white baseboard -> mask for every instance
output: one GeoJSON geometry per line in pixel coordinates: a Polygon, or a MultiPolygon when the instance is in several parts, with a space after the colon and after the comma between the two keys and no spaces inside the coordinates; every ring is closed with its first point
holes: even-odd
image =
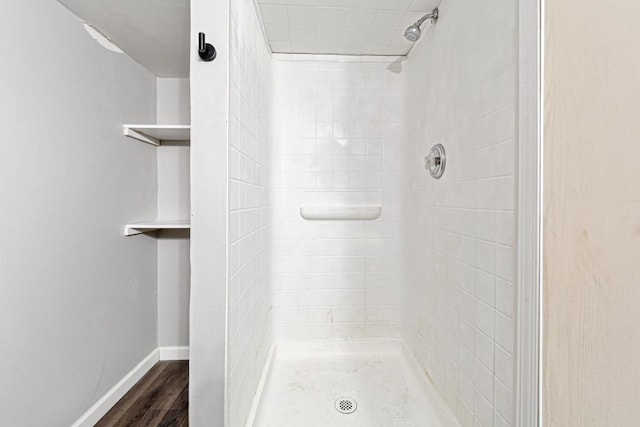
{"type": "Polygon", "coordinates": [[[161,361],[180,360],[189,360],[189,346],[177,346],[173,347],[158,347],[159,353],[159,358],[161,361]]]}
{"type": "Polygon", "coordinates": [[[104,395],[75,422],[71,427],[92,427],[159,361],[180,360],[189,360],[189,346],[184,347],[160,347],[156,348],[104,395]]]}
{"type": "Polygon", "coordinates": [[[77,420],[71,427],[92,427],[146,374],[159,360],[160,350],[156,348],[128,373],[77,420]]]}

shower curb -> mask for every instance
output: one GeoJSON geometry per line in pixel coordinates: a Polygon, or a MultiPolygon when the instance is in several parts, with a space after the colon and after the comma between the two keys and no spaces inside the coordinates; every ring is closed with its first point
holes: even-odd
{"type": "Polygon", "coordinates": [[[270,349],[267,356],[262,372],[247,419],[244,427],[251,427],[254,425],[256,417],[259,411],[262,395],[265,387],[271,374],[271,369],[276,348],[276,344],[273,344],[270,349]]]}

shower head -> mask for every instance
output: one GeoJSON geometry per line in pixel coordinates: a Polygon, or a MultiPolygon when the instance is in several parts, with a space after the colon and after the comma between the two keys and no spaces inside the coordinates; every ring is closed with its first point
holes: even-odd
{"type": "Polygon", "coordinates": [[[411,42],[415,42],[419,39],[421,35],[421,31],[420,27],[416,24],[413,24],[406,29],[404,34],[405,38],[411,42]]]}
{"type": "Polygon", "coordinates": [[[416,42],[421,36],[421,26],[423,22],[430,19],[433,24],[438,20],[439,14],[439,10],[436,8],[430,13],[424,16],[412,25],[407,28],[404,33],[405,38],[411,42],[416,42]]]}

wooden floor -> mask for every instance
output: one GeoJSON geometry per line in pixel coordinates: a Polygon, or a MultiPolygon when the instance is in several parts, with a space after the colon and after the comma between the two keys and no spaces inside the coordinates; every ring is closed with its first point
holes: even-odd
{"type": "Polygon", "coordinates": [[[177,427],[188,426],[188,361],[164,361],[157,364],[97,423],[96,427],[126,426],[163,427],[177,427]]]}

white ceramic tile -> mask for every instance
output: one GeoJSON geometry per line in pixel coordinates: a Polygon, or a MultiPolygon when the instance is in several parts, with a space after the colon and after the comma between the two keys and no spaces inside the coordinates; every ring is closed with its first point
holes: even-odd
{"type": "Polygon", "coordinates": [[[350,28],[360,28],[358,29],[370,28],[372,23],[375,16],[375,10],[369,9],[357,9],[353,8],[348,10],[346,14],[346,19],[343,26],[350,28]]]}
{"type": "Polygon", "coordinates": [[[500,346],[495,346],[495,369],[496,377],[504,384],[509,385],[505,387],[512,387],[514,378],[514,368],[513,359],[512,355],[508,353],[500,346]]]}
{"type": "Polygon", "coordinates": [[[515,282],[515,262],[516,264],[514,249],[510,247],[500,246],[496,246],[496,275],[502,279],[511,283],[515,282]]]}
{"type": "Polygon", "coordinates": [[[493,426],[493,406],[477,389],[474,398],[474,416],[476,423],[473,425],[484,427],[493,426]]]}
{"type": "Polygon", "coordinates": [[[399,11],[379,10],[376,13],[374,20],[372,24],[372,28],[379,30],[397,30],[399,26],[404,13],[399,11]]]}
{"type": "Polygon", "coordinates": [[[498,380],[496,378],[495,383],[495,409],[496,413],[500,415],[504,420],[513,420],[513,395],[511,391],[498,380]]]}
{"type": "Polygon", "coordinates": [[[496,309],[501,313],[508,317],[514,318],[515,308],[515,288],[513,284],[505,281],[501,279],[496,279],[496,309]]]}
{"type": "Polygon", "coordinates": [[[494,276],[487,273],[481,270],[476,270],[475,279],[475,296],[489,306],[494,307],[495,303],[496,289],[496,279],[494,276]]]}
{"type": "MultiPolygon", "coordinates": [[[[392,2],[385,0],[352,0],[348,2],[333,0],[265,0],[258,3],[264,24],[269,25],[273,24],[291,26],[291,34],[295,33],[293,27],[298,27],[295,31],[297,36],[290,45],[275,42],[282,42],[282,33],[267,32],[272,51],[287,53],[311,53],[360,55],[405,55],[413,45],[403,38],[404,28],[434,8],[434,2],[430,0],[396,0],[392,2]],[[332,35],[326,31],[327,26],[333,29],[332,35]],[[325,27],[324,31],[317,31],[320,27],[325,27]],[[303,31],[311,35],[304,36],[303,31]],[[278,38],[272,38],[276,33],[278,38]],[[340,39],[334,36],[340,34],[340,39]]],[[[424,31],[428,31],[429,24],[425,24],[424,31]]]]}
{"type": "MultiPolygon", "coordinates": [[[[500,58],[502,54],[492,41],[492,31],[476,19],[495,17],[497,5],[471,11],[460,3],[445,3],[441,11],[443,19],[429,30],[428,43],[418,42],[396,74],[385,76],[385,86],[400,88],[404,110],[393,118],[399,121],[407,148],[400,169],[408,182],[402,217],[406,224],[407,282],[405,324],[405,338],[448,402],[457,406],[455,411],[461,425],[488,426],[514,424],[512,411],[496,408],[504,402],[495,382],[513,387],[513,333],[516,225],[515,171],[516,167],[514,57],[497,65],[491,57],[500,58]],[[444,144],[449,155],[449,163],[443,178],[436,182],[426,174],[422,162],[430,147],[438,142],[444,144]],[[452,389],[445,380],[457,363],[458,372],[457,399],[450,397],[452,389]],[[449,357],[450,348],[456,348],[457,341],[458,359],[449,357]],[[474,40],[465,44],[464,34],[474,33],[474,40]],[[442,62],[455,46],[455,53],[450,62],[442,62]],[[452,323],[457,322],[456,334],[450,333],[452,323]],[[455,23],[465,22],[465,30],[455,23]]],[[[378,13],[374,21],[396,20],[394,26],[408,25],[419,13],[391,13],[378,13]]],[[[515,16],[502,15],[493,21],[501,33],[515,25],[515,16]]],[[[428,0],[413,0],[408,8],[433,7],[428,0]]]]}
{"type": "Polygon", "coordinates": [[[458,400],[456,411],[456,416],[461,427],[473,427],[473,410],[471,409],[474,405],[466,402],[460,397],[458,400]]]}
{"type": "Polygon", "coordinates": [[[495,315],[495,339],[496,343],[502,346],[508,352],[513,354],[514,348],[514,323],[513,319],[507,317],[501,314],[496,312],[495,315]]]}
{"type": "Polygon", "coordinates": [[[261,6],[261,14],[262,20],[265,25],[270,25],[274,24],[281,25],[287,25],[289,21],[287,17],[287,7],[284,5],[278,5],[266,4],[261,6]]]}
{"type": "Polygon", "coordinates": [[[507,246],[515,247],[516,240],[515,235],[516,231],[515,220],[515,214],[512,212],[496,212],[496,243],[507,246]]]}
{"type": "Polygon", "coordinates": [[[318,8],[315,12],[317,16],[317,25],[320,27],[332,27],[338,32],[344,27],[345,19],[347,15],[347,10],[343,8],[318,8]]]}
{"type": "Polygon", "coordinates": [[[275,51],[278,45],[273,43],[284,41],[290,41],[291,37],[290,32],[288,26],[280,25],[270,25],[265,25],[265,30],[269,38],[271,39],[272,47],[275,51]]]}
{"type": "Polygon", "coordinates": [[[509,427],[510,425],[496,410],[494,413],[494,427],[509,427]]]}
{"type": "Polygon", "coordinates": [[[477,359],[475,364],[474,379],[474,383],[476,388],[484,398],[489,404],[493,404],[494,396],[494,376],[492,372],[484,365],[477,359]]]}
{"type": "MultiPolygon", "coordinates": [[[[381,220],[367,224],[339,222],[323,223],[305,221],[296,213],[300,205],[310,201],[317,204],[335,200],[341,203],[360,200],[381,202],[383,158],[382,144],[384,107],[367,96],[367,84],[384,90],[384,76],[389,72],[387,63],[337,62],[334,57],[322,60],[288,61],[275,60],[273,134],[274,138],[280,129],[286,129],[277,148],[270,146],[269,167],[282,173],[284,186],[279,193],[272,193],[270,214],[272,222],[287,224],[273,233],[271,242],[272,270],[281,284],[283,271],[291,275],[287,280],[292,283],[313,284],[313,290],[297,300],[299,316],[275,318],[277,335],[289,339],[309,339],[313,334],[301,334],[305,327],[314,328],[322,322],[330,326],[330,336],[336,339],[347,340],[366,337],[397,337],[401,320],[401,298],[395,282],[388,282],[381,277],[364,276],[366,271],[377,271],[381,274],[400,268],[390,258],[401,253],[400,239],[383,241],[382,233],[372,234],[376,225],[388,235],[400,236],[400,223],[381,220]],[[383,299],[368,300],[364,293],[365,288],[388,292],[383,299]],[[380,119],[366,121],[366,110],[377,107],[380,111],[380,119]],[[320,289],[340,289],[332,293],[330,300],[320,289]],[[350,274],[340,276],[334,274],[342,271],[350,274]],[[340,326],[331,325],[338,319],[340,326]],[[294,208],[284,209],[286,203],[294,208]],[[357,307],[350,311],[344,307],[357,307]]],[[[285,307],[283,299],[275,299],[275,309],[285,307]]],[[[387,155],[402,158],[393,150],[388,150],[387,155]]],[[[395,97],[398,108],[401,100],[395,97]]]]}
{"type": "Polygon", "coordinates": [[[494,358],[495,356],[494,341],[489,337],[482,332],[476,329],[474,337],[474,353],[476,357],[489,371],[494,372],[494,358]]]}
{"type": "Polygon", "coordinates": [[[476,241],[476,264],[478,268],[489,274],[495,274],[496,252],[496,245],[492,243],[484,241],[476,241]]]}
{"type": "Polygon", "coordinates": [[[409,7],[409,10],[414,11],[422,11],[431,9],[436,7],[440,4],[440,0],[412,0],[409,7]]]}
{"type": "Polygon", "coordinates": [[[314,27],[318,26],[318,9],[315,7],[291,5],[288,5],[283,12],[284,14],[288,15],[290,25],[295,25],[300,26],[309,27],[308,30],[313,33],[314,27]]]}
{"type": "MultiPolygon", "coordinates": [[[[268,270],[268,199],[267,164],[268,94],[270,90],[270,78],[271,58],[264,42],[259,20],[250,2],[241,1],[231,8],[230,33],[234,36],[230,53],[229,146],[229,210],[228,309],[228,380],[230,396],[229,416],[232,424],[241,425],[246,418],[271,342],[269,311],[272,297],[269,287],[265,286],[269,279],[268,270]]],[[[288,27],[277,26],[287,23],[285,5],[268,5],[263,11],[264,21],[275,25],[267,25],[266,30],[276,39],[288,40],[288,27]]],[[[293,292],[276,292],[273,296],[286,308],[299,300],[300,295],[293,292]]],[[[284,310],[276,315],[292,318],[297,315],[293,310],[284,310]]]]}

